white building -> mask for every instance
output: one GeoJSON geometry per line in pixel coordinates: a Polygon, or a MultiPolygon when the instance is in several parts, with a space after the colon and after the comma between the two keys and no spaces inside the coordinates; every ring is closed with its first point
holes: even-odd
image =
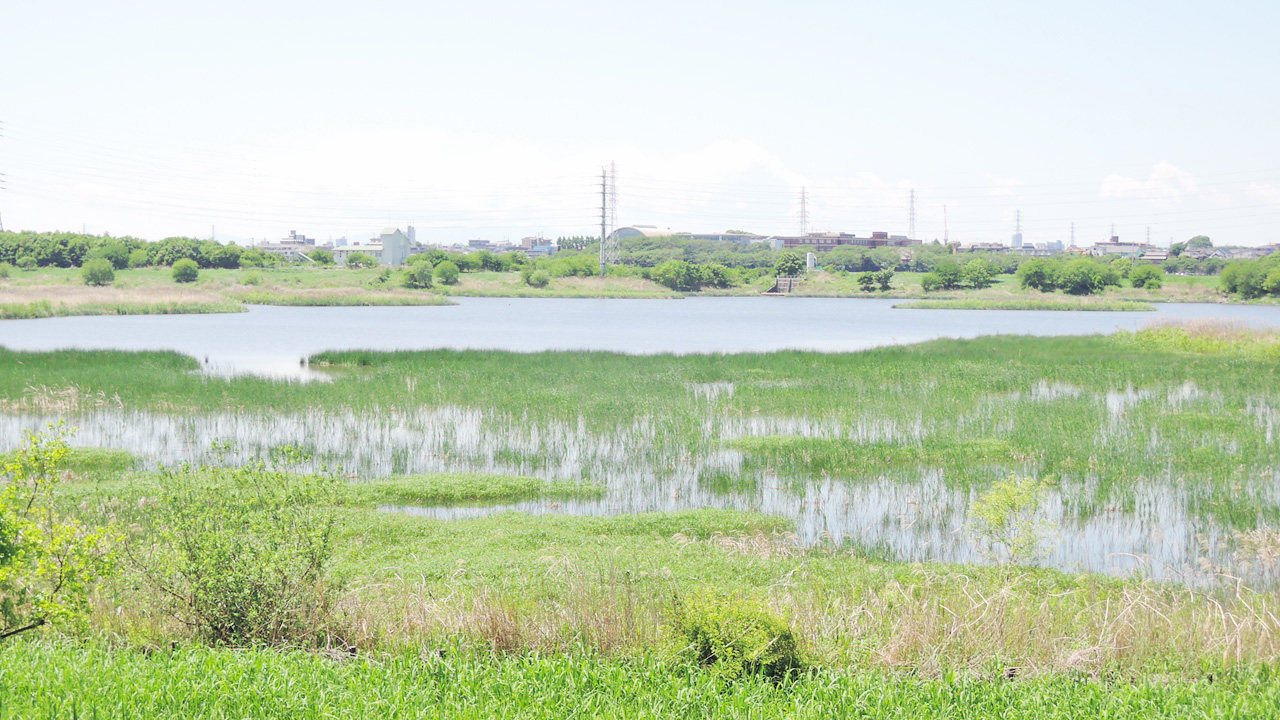
{"type": "Polygon", "coordinates": [[[385,228],[378,238],[362,243],[352,243],[333,247],[334,260],[337,265],[346,266],[347,258],[353,253],[362,252],[373,257],[378,264],[386,266],[402,266],[409,255],[409,238],[397,228],[385,228]]]}

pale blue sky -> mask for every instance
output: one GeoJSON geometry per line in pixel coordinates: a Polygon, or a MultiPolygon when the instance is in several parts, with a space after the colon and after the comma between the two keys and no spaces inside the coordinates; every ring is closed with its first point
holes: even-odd
{"type": "Polygon", "coordinates": [[[174,2],[64,2],[10,3],[0,12],[0,171],[6,174],[0,210],[6,229],[80,229],[157,238],[177,234],[278,238],[291,229],[314,236],[365,237],[387,224],[416,223],[421,237],[435,241],[597,233],[599,166],[618,162],[620,224],[647,223],[696,232],[740,228],[769,233],[796,232],[799,188],[809,188],[812,229],[904,233],[907,225],[907,190],[917,189],[917,236],[942,237],[944,203],[953,241],[1007,240],[1020,208],[1028,241],[1066,239],[1073,220],[1080,245],[1106,238],[1112,224],[1125,239],[1179,240],[1203,232],[1219,243],[1258,244],[1280,241],[1280,162],[1277,151],[1280,4],[1272,2],[874,3],[844,2],[466,2],[224,2],[193,7],[174,2]]]}

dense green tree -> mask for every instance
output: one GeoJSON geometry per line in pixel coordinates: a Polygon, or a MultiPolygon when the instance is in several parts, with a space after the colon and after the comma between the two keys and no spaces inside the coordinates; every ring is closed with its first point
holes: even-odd
{"type": "Polygon", "coordinates": [[[111,262],[105,258],[93,258],[85,261],[82,267],[81,273],[85,284],[92,286],[104,286],[113,283],[115,278],[114,268],[111,262]]]}
{"type": "Polygon", "coordinates": [[[323,249],[316,249],[307,254],[310,259],[319,265],[334,265],[334,260],[333,254],[331,251],[323,249]]]}
{"type": "Polygon", "coordinates": [[[434,273],[437,279],[444,285],[453,285],[457,283],[459,278],[460,270],[457,264],[450,260],[445,260],[435,267],[434,273]]]}
{"type": "Polygon", "coordinates": [[[1130,282],[1134,288],[1144,288],[1150,290],[1155,290],[1162,287],[1165,273],[1160,267],[1150,263],[1142,262],[1132,268],[1129,274],[1130,282]]]}
{"type": "Polygon", "coordinates": [[[806,261],[804,255],[797,251],[793,250],[786,250],[779,254],[775,263],[774,268],[776,275],[781,276],[798,276],[804,274],[806,267],[806,261]]]}
{"type": "Polygon", "coordinates": [[[434,269],[430,263],[424,262],[420,262],[409,265],[407,265],[402,283],[403,287],[414,289],[424,289],[431,288],[433,284],[432,280],[434,269]]]}
{"type": "Polygon", "coordinates": [[[961,269],[961,281],[965,286],[976,289],[981,289],[989,287],[994,283],[995,271],[990,262],[984,258],[979,257],[968,261],[961,269]]]}
{"type": "Polygon", "coordinates": [[[191,283],[198,279],[199,269],[196,261],[190,258],[181,258],[173,263],[171,272],[174,281],[178,283],[191,283]]]}

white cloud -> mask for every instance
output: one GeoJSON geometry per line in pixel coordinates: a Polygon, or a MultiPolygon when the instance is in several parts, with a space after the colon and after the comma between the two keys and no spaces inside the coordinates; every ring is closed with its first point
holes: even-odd
{"type": "Polygon", "coordinates": [[[1125,199],[1145,199],[1158,206],[1166,206],[1179,203],[1184,197],[1197,195],[1199,191],[1197,180],[1193,175],[1166,162],[1162,162],[1155,165],[1149,177],[1144,180],[1112,174],[1103,179],[1100,193],[1102,198],[1125,199]]]}

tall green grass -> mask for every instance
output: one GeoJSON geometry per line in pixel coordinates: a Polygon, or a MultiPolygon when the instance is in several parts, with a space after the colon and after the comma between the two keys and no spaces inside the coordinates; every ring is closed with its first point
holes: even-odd
{"type": "Polygon", "coordinates": [[[1280,683],[1270,671],[1231,674],[1197,681],[1066,676],[1005,680],[999,677],[924,679],[878,672],[813,674],[776,682],[752,677],[729,683],[693,666],[652,655],[622,662],[590,656],[488,655],[456,654],[452,648],[386,655],[347,657],[263,650],[233,651],[193,647],[144,651],[85,645],[27,642],[5,648],[5,662],[0,665],[0,718],[144,718],[163,720],[182,718],[589,718],[1021,718],[1027,720],[1098,718],[1156,720],[1163,718],[1253,719],[1271,717],[1280,705],[1280,683]]]}

